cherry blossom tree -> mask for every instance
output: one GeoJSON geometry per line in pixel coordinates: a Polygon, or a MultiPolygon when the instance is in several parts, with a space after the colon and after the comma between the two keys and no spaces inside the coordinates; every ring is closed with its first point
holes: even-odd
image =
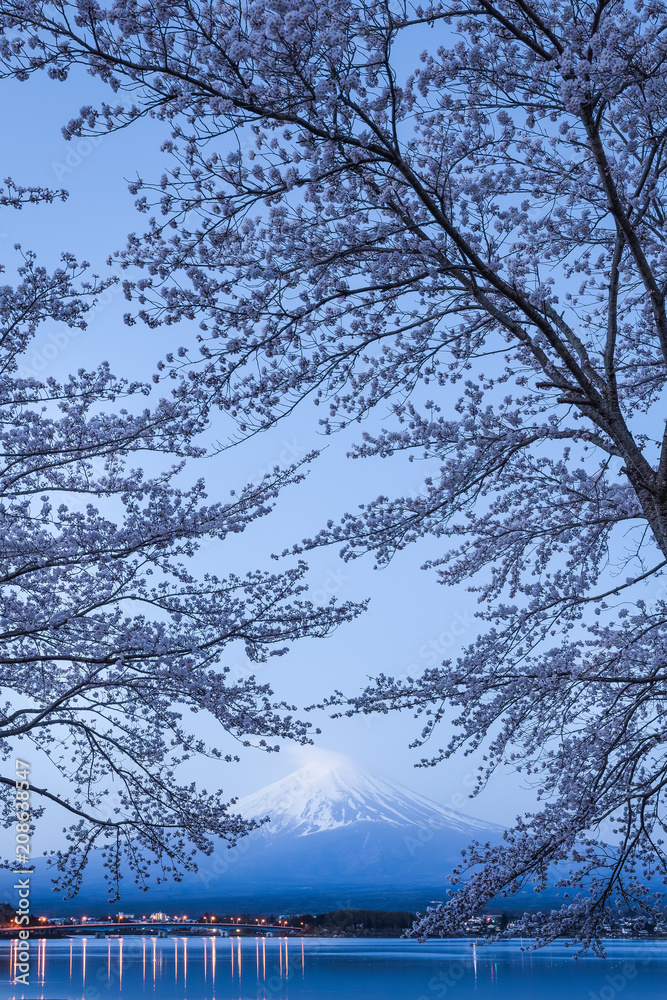
{"type": "Polygon", "coordinates": [[[380,564],[423,536],[431,537],[429,563],[445,586],[467,581],[479,599],[480,635],[454,659],[413,678],[376,677],[358,697],[337,693],[327,702],[351,714],[413,709],[425,724],[416,745],[441,742],[422,759],[426,765],[485,747],[479,787],[502,765],[512,765],[537,786],[541,809],[519,820],[501,848],[473,846],[451,901],[422,917],[418,933],[448,933],[478,906],[531,883],[544,889],[556,864],[563,906],[536,921],[543,941],[565,929],[591,941],[617,904],[646,910],[659,904],[654,885],[664,880],[667,602],[659,578],[667,562],[667,442],[663,425],[667,350],[665,191],[667,132],[667,10],[664,3],[620,0],[447,0],[422,7],[398,0],[255,0],[97,5],[1,0],[4,72],[24,80],[41,69],[61,80],[79,64],[112,87],[109,103],[85,105],[64,130],[70,136],[124,128],[148,115],[165,123],[166,170],[159,181],[138,179],[131,187],[149,223],[117,256],[127,273],[128,321],[156,325],[196,319],[196,335],[161,368],[211,396],[237,419],[240,437],[268,428],[306,398],[318,404],[326,433],[373,414],[379,430],[365,432],[352,455],[423,458],[428,470],[419,496],[375,498],[297,548],[340,543],[346,559],[372,551],[380,564]]]}
{"type": "MultiPolygon", "coordinates": [[[[67,255],[51,274],[24,252],[17,286],[3,286],[0,295],[0,630],[3,648],[0,657],[0,783],[5,828],[14,825],[17,816],[16,787],[20,787],[21,830],[41,815],[68,817],[68,845],[55,854],[56,887],[74,896],[94,847],[102,852],[111,898],[117,898],[120,878],[131,868],[140,887],[184,875],[221,837],[231,845],[259,824],[237,815],[219,788],[207,791],[191,781],[186,762],[239,760],[229,749],[237,743],[274,751],[278,738],[310,742],[309,729],[252,669],[299,637],[324,635],[359,610],[351,605],[316,607],[304,598],[304,563],[275,574],[257,571],[223,577],[195,572],[189,564],[203,542],[215,544],[268,513],[279,490],[304,475],[296,466],[269,474],[220,503],[207,504],[203,480],[183,486],[183,464],[203,453],[195,438],[206,425],[206,407],[187,386],[147,408],[148,386],[115,378],[106,364],[61,381],[21,376],[21,363],[40,325],[84,328],[88,311],[108,282],[86,278],[87,265],[67,255]],[[227,749],[220,750],[204,739],[194,714],[205,713],[225,730],[227,749]],[[233,647],[252,664],[244,673],[228,666],[233,647]]],[[[53,192],[18,188],[10,183],[0,194],[5,206],[52,200],[53,192]]],[[[24,854],[5,860],[5,868],[34,860],[24,854]]]]}

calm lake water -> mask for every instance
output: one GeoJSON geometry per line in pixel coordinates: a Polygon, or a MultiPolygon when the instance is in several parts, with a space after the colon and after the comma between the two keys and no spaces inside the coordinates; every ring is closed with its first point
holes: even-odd
{"type": "Polygon", "coordinates": [[[667,1000],[667,942],[608,942],[608,959],[584,958],[574,962],[573,951],[560,943],[538,952],[522,951],[518,942],[473,947],[468,941],[433,941],[422,944],[414,941],[346,939],[256,938],[225,939],[186,937],[132,937],[101,939],[76,937],[64,940],[33,942],[29,987],[12,985],[14,951],[8,942],[0,942],[0,997],[4,1000],[222,1000],[434,1000],[445,998],[484,1000],[662,1000],[667,1000]]]}

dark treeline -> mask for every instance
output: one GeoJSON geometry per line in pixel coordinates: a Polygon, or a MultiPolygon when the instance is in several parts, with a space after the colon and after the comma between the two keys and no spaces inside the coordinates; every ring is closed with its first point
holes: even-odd
{"type": "Polygon", "coordinates": [[[288,922],[292,926],[319,929],[323,931],[334,931],[361,936],[375,932],[400,931],[411,927],[415,920],[415,914],[407,911],[393,911],[350,909],[341,909],[319,914],[305,914],[292,917],[288,922]]]}

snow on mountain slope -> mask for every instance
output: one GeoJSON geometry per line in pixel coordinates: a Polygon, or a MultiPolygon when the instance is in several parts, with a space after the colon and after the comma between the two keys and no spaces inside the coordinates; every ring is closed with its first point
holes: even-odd
{"type": "MultiPolygon", "coordinates": [[[[249,818],[271,817],[271,821],[241,840],[233,850],[219,843],[211,855],[198,858],[199,870],[180,884],[168,883],[150,887],[151,907],[168,910],[188,899],[188,906],[219,910],[312,912],[349,907],[392,909],[422,909],[432,898],[443,898],[449,887],[448,874],[461,858],[461,851],[473,840],[500,842],[503,828],[468,817],[410,790],[390,779],[369,774],[341,755],[329,755],[238,801],[232,809],[249,818]]],[[[93,852],[81,900],[106,899],[101,852],[93,852]]],[[[147,903],[129,876],[122,886],[122,908],[146,907],[147,903]]],[[[46,871],[33,877],[33,891],[46,897],[49,889],[46,871]]]]}
{"type": "Polygon", "coordinates": [[[498,828],[441,805],[393,781],[365,772],[348,759],[342,758],[333,763],[310,764],[252,794],[239,799],[233,809],[245,817],[258,819],[269,816],[271,821],[263,828],[266,835],[272,837],[279,833],[288,833],[301,837],[352,826],[363,821],[391,827],[426,826],[432,829],[456,831],[472,838],[498,828]]]}

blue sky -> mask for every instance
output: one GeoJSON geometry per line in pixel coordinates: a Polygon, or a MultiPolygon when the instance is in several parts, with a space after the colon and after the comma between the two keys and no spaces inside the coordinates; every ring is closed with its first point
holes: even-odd
{"type": "MultiPolygon", "coordinates": [[[[14,242],[37,251],[42,263],[53,264],[64,249],[90,261],[95,272],[106,273],[106,256],[124,244],[126,233],[143,229],[146,219],[136,213],[126,182],[134,176],[159,177],[165,164],[159,146],[164,129],[149,121],[96,142],[63,139],[59,128],[85,103],[92,103],[103,90],[83,72],[64,86],[36,78],[25,84],[5,82],[0,112],[4,136],[2,174],[20,184],[64,187],[71,193],[67,203],[5,211],[0,220],[0,243],[8,280],[13,281],[14,242]]],[[[311,554],[309,580],[314,600],[371,598],[371,609],[359,620],[340,629],[331,639],[301,641],[287,657],[271,660],[265,669],[278,695],[301,705],[319,700],[336,687],[354,694],[373,673],[415,674],[474,639],[476,599],[462,588],[443,589],[433,575],[419,570],[420,563],[442,549],[432,538],[399,555],[388,568],[375,573],[370,557],[344,564],[333,549],[311,554]]],[[[304,484],[283,493],[276,511],[242,536],[209,547],[199,556],[199,564],[216,572],[274,567],[269,555],[315,532],[325,521],[382,492],[397,493],[420,488],[421,466],[377,459],[353,462],[344,455],[359,429],[322,440],[317,431],[317,412],[307,404],[274,430],[232,450],[203,459],[195,471],[206,478],[211,499],[220,499],[276,464],[288,462],[325,443],[328,447],[304,484]]],[[[130,329],[121,322],[126,303],[117,293],[100,304],[87,331],[71,339],[45,327],[25,361],[37,374],[63,375],[70,370],[108,359],[117,373],[149,380],[159,357],[189,338],[185,328],[150,331],[140,325],[130,329]]],[[[467,785],[476,759],[463,758],[432,769],[413,769],[421,752],[407,749],[420,724],[407,714],[333,721],[321,712],[311,717],[324,730],[317,742],[324,748],[345,753],[372,770],[382,771],[438,801],[447,802],[467,785]]],[[[205,786],[222,785],[230,795],[243,795],[287,773],[308,760],[308,751],[287,748],[277,756],[245,751],[242,764],[200,773],[205,786]]],[[[465,808],[469,813],[508,824],[534,801],[515,776],[505,775],[465,808]]],[[[220,415],[206,444],[225,439],[229,429],[220,415]]],[[[227,662],[245,671],[243,657],[230,655],[227,662]]],[[[448,739],[444,726],[436,746],[448,739]]]]}

